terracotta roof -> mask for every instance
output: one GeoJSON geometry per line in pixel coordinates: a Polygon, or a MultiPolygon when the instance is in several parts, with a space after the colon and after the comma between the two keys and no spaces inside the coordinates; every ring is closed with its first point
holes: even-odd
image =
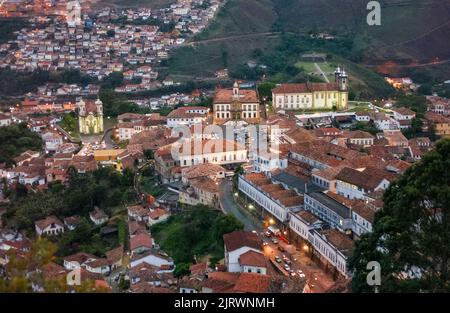
{"type": "Polygon", "coordinates": [[[83,264],[90,259],[97,259],[97,257],[95,255],[83,252],[79,252],[72,255],[64,257],[64,261],[73,262],[77,262],[81,265],[83,264]]]}
{"type": "Polygon", "coordinates": [[[109,261],[105,258],[99,258],[94,260],[86,262],[85,264],[90,267],[92,268],[96,268],[108,266],[110,265],[109,261]]]}
{"type": "Polygon", "coordinates": [[[139,205],[135,205],[127,207],[128,213],[129,214],[141,216],[144,216],[148,214],[149,212],[149,210],[144,207],[143,206],[138,204],[139,205]]]}
{"type": "Polygon", "coordinates": [[[394,180],[394,176],[387,172],[372,167],[368,167],[363,171],[359,171],[351,168],[345,167],[340,172],[336,177],[336,179],[361,187],[368,191],[375,188],[381,183],[383,179],[387,179],[390,183],[394,180]]]}
{"type": "Polygon", "coordinates": [[[57,278],[64,277],[66,276],[68,272],[64,267],[53,262],[49,262],[49,263],[42,265],[39,270],[41,271],[44,276],[45,277],[54,279],[57,278]]]}
{"type": "Polygon", "coordinates": [[[123,255],[124,250],[122,245],[116,248],[105,252],[106,258],[108,261],[110,265],[119,261],[120,261],[123,255]]]}
{"type": "Polygon", "coordinates": [[[153,246],[153,240],[151,236],[149,234],[145,233],[140,233],[130,238],[130,250],[134,250],[141,247],[152,248],[153,246]]]}
{"type": "Polygon", "coordinates": [[[193,112],[193,110],[203,110],[208,109],[205,107],[181,107],[179,108],[174,110],[170,112],[167,116],[167,118],[192,118],[201,117],[206,118],[208,114],[209,113],[205,113],[193,112]]]}
{"type": "Polygon", "coordinates": [[[255,233],[239,230],[240,231],[235,231],[231,233],[225,234],[223,236],[225,246],[228,251],[233,251],[240,248],[245,246],[259,250],[261,249],[261,241],[255,233]]]}
{"type": "Polygon", "coordinates": [[[340,86],[336,83],[301,83],[297,84],[280,84],[271,91],[276,94],[291,93],[307,93],[315,91],[338,91],[340,86]]]}
{"type": "Polygon", "coordinates": [[[319,232],[327,239],[327,241],[330,243],[341,252],[345,255],[350,255],[354,247],[354,241],[352,240],[344,234],[337,230],[333,229],[326,229],[319,232]]]}
{"type": "Polygon", "coordinates": [[[374,221],[375,214],[375,210],[369,205],[365,202],[361,200],[354,200],[353,202],[352,200],[352,205],[350,206],[353,211],[371,223],[375,222],[374,221]]]}
{"type": "Polygon", "coordinates": [[[307,222],[310,225],[318,221],[322,221],[312,213],[310,211],[304,210],[302,210],[295,214],[298,216],[303,220],[307,222]]]}
{"type": "Polygon", "coordinates": [[[233,289],[234,292],[243,293],[268,293],[270,286],[270,276],[253,273],[241,273],[239,276],[233,289]]]}
{"type": "Polygon", "coordinates": [[[287,137],[294,141],[294,143],[299,143],[307,141],[313,141],[317,139],[317,137],[311,132],[303,128],[299,127],[296,127],[291,129],[284,134],[284,137],[287,137]]]}
{"type": "Polygon", "coordinates": [[[436,113],[428,111],[428,112],[425,113],[425,116],[426,120],[427,120],[434,123],[450,123],[450,118],[448,118],[436,113]]]}
{"type": "Polygon", "coordinates": [[[347,138],[356,139],[373,139],[374,137],[374,136],[367,132],[359,130],[355,130],[357,131],[347,131],[343,133],[343,136],[347,138]]]}
{"type": "Polygon", "coordinates": [[[176,290],[165,287],[156,287],[153,285],[149,283],[145,282],[141,282],[136,284],[135,284],[130,287],[131,292],[136,293],[174,293],[178,292],[176,290]]]}
{"type": "Polygon", "coordinates": [[[67,225],[74,226],[77,224],[78,224],[79,220],[80,220],[80,216],[74,215],[76,216],[71,216],[64,219],[64,223],[67,225]]]}
{"type": "Polygon", "coordinates": [[[189,267],[191,275],[201,275],[207,272],[208,266],[206,262],[201,262],[203,263],[193,264],[189,267]]]}
{"type": "Polygon", "coordinates": [[[396,112],[402,115],[415,115],[416,113],[410,109],[405,107],[400,107],[398,108],[393,108],[392,111],[396,112]]]}
{"type": "Polygon", "coordinates": [[[187,179],[191,179],[199,177],[211,176],[215,176],[220,173],[224,173],[226,171],[222,166],[214,164],[209,163],[205,163],[203,164],[195,165],[187,168],[183,168],[182,171],[182,175],[187,179]]]}
{"type": "Polygon", "coordinates": [[[218,182],[216,182],[210,178],[208,177],[199,177],[201,178],[191,179],[189,184],[193,187],[206,192],[218,194],[219,192],[219,187],[218,182]]]}
{"type": "Polygon", "coordinates": [[[99,219],[108,218],[108,215],[102,210],[98,208],[96,208],[88,214],[94,219],[99,219]]]}
{"type": "Polygon", "coordinates": [[[228,293],[232,292],[235,285],[239,277],[240,273],[222,272],[212,272],[208,274],[208,279],[204,282],[203,287],[212,289],[212,293],[228,293]]]}
{"type": "Polygon", "coordinates": [[[317,169],[312,169],[312,175],[320,177],[327,180],[334,180],[339,173],[343,167],[342,166],[339,166],[335,167],[329,167],[321,170],[317,169]]]}
{"type": "Polygon", "coordinates": [[[146,226],[144,222],[133,221],[129,221],[128,223],[129,235],[131,236],[135,235],[139,233],[146,232],[146,226]]]}
{"type": "MultiPolygon", "coordinates": [[[[218,89],[215,94],[214,97],[214,103],[230,103],[234,101],[235,101],[232,89],[218,89]]],[[[239,90],[239,96],[238,101],[242,103],[259,103],[256,91],[252,90],[241,90],[243,89],[239,90]]]]}
{"type": "Polygon", "coordinates": [[[267,266],[266,259],[263,253],[256,252],[252,250],[250,250],[240,255],[239,259],[239,263],[242,265],[254,266],[259,267],[265,267],[267,266]]]}
{"type": "Polygon", "coordinates": [[[151,210],[148,214],[149,218],[153,220],[156,220],[163,216],[170,214],[165,209],[159,208],[155,208],[157,209],[151,210]]]}
{"type": "Polygon", "coordinates": [[[38,228],[42,230],[53,224],[57,225],[61,227],[64,227],[64,224],[55,216],[49,216],[44,219],[36,221],[35,223],[38,228]]]}

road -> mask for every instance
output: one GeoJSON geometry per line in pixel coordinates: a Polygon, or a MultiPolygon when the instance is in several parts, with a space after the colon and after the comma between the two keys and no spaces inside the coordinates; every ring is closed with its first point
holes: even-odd
{"type": "Polygon", "coordinates": [[[328,83],[330,82],[328,78],[317,63],[314,63],[315,66],[317,70],[325,80],[327,84],[328,83]]]}
{"type": "MultiPolygon", "coordinates": [[[[276,255],[281,258],[285,256],[292,262],[290,268],[296,272],[296,276],[297,278],[300,270],[305,276],[305,278],[312,288],[312,293],[323,293],[330,289],[335,283],[332,277],[320,268],[306,255],[305,251],[297,250],[295,246],[287,244],[280,240],[276,245],[268,237],[263,239],[269,244],[264,247],[264,254],[273,261],[276,255]],[[279,251],[279,247],[281,247],[286,251],[279,251]]],[[[284,267],[284,262],[280,262],[281,267],[284,267]]]]}
{"type": "Polygon", "coordinates": [[[227,214],[232,214],[240,221],[244,224],[244,229],[248,231],[256,230],[258,232],[262,232],[262,223],[258,221],[255,217],[239,208],[234,201],[233,193],[232,188],[232,181],[226,179],[221,182],[220,189],[219,200],[222,210],[227,214]]]}
{"type": "Polygon", "coordinates": [[[106,145],[106,149],[112,149],[115,144],[113,140],[111,138],[112,131],[113,129],[111,128],[106,130],[103,136],[103,141],[105,144],[106,145]]]}

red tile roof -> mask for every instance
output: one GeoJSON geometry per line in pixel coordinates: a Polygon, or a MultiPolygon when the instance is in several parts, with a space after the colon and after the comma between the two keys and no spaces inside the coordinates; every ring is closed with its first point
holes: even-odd
{"type": "Polygon", "coordinates": [[[248,231],[238,230],[240,231],[235,231],[231,233],[225,234],[223,236],[225,246],[228,251],[233,251],[245,246],[259,250],[261,249],[261,242],[256,234],[248,231]]]}
{"type": "Polygon", "coordinates": [[[256,252],[252,250],[249,250],[241,255],[239,258],[239,263],[242,265],[254,266],[259,267],[265,267],[267,266],[266,259],[263,253],[256,252]]]}
{"type": "Polygon", "coordinates": [[[270,276],[253,273],[241,273],[233,289],[234,292],[243,293],[268,293],[270,286],[270,276]]]}
{"type": "Polygon", "coordinates": [[[148,234],[144,233],[141,233],[136,235],[130,239],[130,250],[134,250],[141,247],[152,248],[153,246],[153,241],[152,237],[148,234]]]}

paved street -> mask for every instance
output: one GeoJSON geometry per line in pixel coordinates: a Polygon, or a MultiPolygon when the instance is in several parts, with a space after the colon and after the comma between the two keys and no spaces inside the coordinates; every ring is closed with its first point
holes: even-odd
{"type": "Polygon", "coordinates": [[[106,130],[103,137],[103,142],[105,143],[106,149],[111,149],[113,148],[115,144],[113,140],[111,139],[112,129],[113,128],[106,130]]]}
{"type": "MultiPolygon", "coordinates": [[[[335,282],[330,275],[326,273],[320,268],[308,257],[304,251],[299,250],[298,251],[294,245],[289,245],[282,241],[281,240],[276,244],[272,242],[271,238],[267,238],[263,235],[265,241],[269,244],[264,247],[264,252],[267,257],[274,260],[275,256],[279,256],[280,258],[287,257],[292,262],[290,268],[295,271],[297,277],[299,274],[299,270],[305,275],[305,279],[309,282],[312,287],[312,292],[317,293],[325,292],[333,286],[335,282]],[[279,247],[286,251],[279,251],[279,247]]],[[[279,264],[284,268],[284,260],[279,264]]],[[[284,271],[286,275],[288,273],[284,271]]]]}
{"type": "Polygon", "coordinates": [[[232,214],[240,221],[244,224],[244,229],[248,231],[256,230],[258,232],[262,232],[262,223],[260,222],[254,217],[248,213],[238,208],[234,201],[234,198],[232,192],[232,181],[228,180],[223,180],[222,185],[221,183],[220,190],[219,201],[221,205],[223,211],[228,214],[232,214]]]}
{"type": "MultiPolygon", "coordinates": [[[[224,180],[221,185],[219,199],[222,209],[228,214],[232,214],[244,224],[244,229],[248,231],[256,230],[261,238],[269,244],[264,247],[264,254],[270,259],[274,261],[275,256],[283,257],[283,255],[289,259],[292,263],[290,267],[296,272],[296,276],[292,279],[299,279],[299,273],[303,273],[307,281],[312,287],[312,292],[325,292],[332,287],[335,283],[330,274],[326,273],[319,267],[306,255],[305,251],[298,249],[292,244],[287,244],[279,239],[277,244],[272,242],[271,238],[267,238],[262,234],[264,230],[262,223],[245,211],[241,209],[235,204],[232,192],[232,182],[228,180],[224,180]],[[279,247],[285,251],[279,251],[279,247]]],[[[279,264],[282,271],[276,270],[274,265],[274,271],[289,277],[289,273],[284,268],[284,261],[279,264]]]]}

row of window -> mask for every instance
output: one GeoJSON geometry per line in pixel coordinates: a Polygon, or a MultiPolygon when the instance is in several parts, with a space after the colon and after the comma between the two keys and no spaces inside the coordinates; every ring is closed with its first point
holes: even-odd
{"type": "Polygon", "coordinates": [[[275,204],[272,199],[269,198],[258,190],[257,190],[252,186],[240,178],[239,183],[239,189],[256,202],[267,211],[270,212],[281,221],[284,221],[285,211],[275,204]]]}

